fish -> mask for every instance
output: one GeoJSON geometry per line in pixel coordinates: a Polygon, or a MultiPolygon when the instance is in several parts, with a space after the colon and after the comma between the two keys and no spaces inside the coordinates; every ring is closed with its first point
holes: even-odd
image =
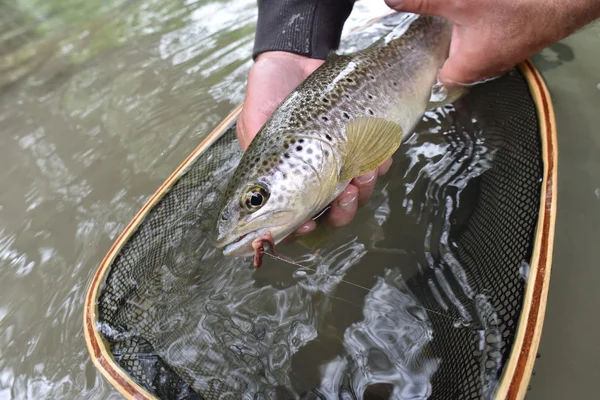
{"type": "Polygon", "coordinates": [[[330,54],[326,61],[285,98],[252,140],[227,184],[214,222],[216,247],[226,256],[248,256],[254,254],[257,267],[257,252],[265,252],[260,242],[265,241],[274,246],[329,204],[342,192],[353,178],[374,170],[395,153],[404,139],[412,132],[427,110],[455,99],[456,93],[441,90],[436,76],[449,54],[452,24],[449,20],[435,16],[414,16],[411,20],[398,26],[370,46],[350,54],[330,54]],[[450,94],[440,100],[432,100],[434,91],[450,94]]]}

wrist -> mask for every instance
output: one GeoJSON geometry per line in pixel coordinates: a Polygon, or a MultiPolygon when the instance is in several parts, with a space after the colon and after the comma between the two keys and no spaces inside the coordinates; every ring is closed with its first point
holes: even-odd
{"type": "Polygon", "coordinates": [[[262,60],[271,59],[287,59],[298,62],[304,62],[307,60],[311,60],[311,58],[307,56],[285,51],[267,51],[259,54],[256,58],[257,62],[262,60]]]}
{"type": "Polygon", "coordinates": [[[567,8],[566,13],[569,18],[567,18],[572,26],[572,31],[577,30],[600,18],[600,0],[571,0],[572,11],[567,8]]]}
{"type": "Polygon", "coordinates": [[[285,51],[268,51],[259,54],[255,59],[256,63],[276,62],[288,64],[293,63],[301,68],[307,76],[322,64],[324,60],[313,58],[303,55],[285,51]]]}

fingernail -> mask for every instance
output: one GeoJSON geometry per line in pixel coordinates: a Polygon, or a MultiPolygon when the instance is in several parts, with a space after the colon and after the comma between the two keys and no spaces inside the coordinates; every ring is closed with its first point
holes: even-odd
{"type": "Polygon", "coordinates": [[[366,184],[374,180],[376,176],[376,172],[374,171],[372,172],[371,172],[359,177],[356,179],[359,184],[366,184]]]}
{"type": "Polygon", "coordinates": [[[296,229],[295,234],[298,235],[303,235],[310,232],[311,231],[311,227],[310,225],[305,223],[303,225],[296,229]]]}
{"type": "Polygon", "coordinates": [[[345,197],[341,199],[340,198],[339,204],[342,209],[349,210],[356,208],[356,205],[358,197],[355,195],[356,196],[349,197],[345,197]]]}
{"type": "Polygon", "coordinates": [[[386,0],[386,2],[387,6],[391,8],[400,7],[402,3],[402,0],[386,0]]]}

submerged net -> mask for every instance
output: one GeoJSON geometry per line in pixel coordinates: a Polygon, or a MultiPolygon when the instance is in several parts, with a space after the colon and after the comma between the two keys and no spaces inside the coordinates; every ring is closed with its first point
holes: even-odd
{"type": "Polygon", "coordinates": [[[211,244],[206,232],[219,193],[216,189],[230,176],[241,156],[232,125],[187,171],[151,212],[114,260],[98,298],[98,329],[105,338],[116,361],[136,382],[158,397],[171,399],[310,398],[391,398],[474,399],[491,398],[511,349],[520,315],[538,215],[543,167],[536,109],[524,77],[516,69],[500,79],[476,87],[452,108],[426,116],[424,126],[438,126],[443,119],[446,135],[414,135],[395,157],[395,167],[380,184],[370,204],[361,211],[367,227],[352,227],[336,232],[318,254],[291,245],[301,269],[268,261],[259,272],[251,271],[249,259],[225,259],[211,244]],[[359,296],[354,293],[362,289],[344,285],[341,279],[357,282],[369,289],[359,296]],[[433,157],[429,152],[433,145],[439,150],[433,157]],[[382,251],[381,244],[399,251],[382,251]]]}

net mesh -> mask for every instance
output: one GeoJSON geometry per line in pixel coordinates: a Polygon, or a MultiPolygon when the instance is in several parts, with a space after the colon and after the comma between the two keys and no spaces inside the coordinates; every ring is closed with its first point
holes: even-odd
{"type": "MultiPolygon", "coordinates": [[[[513,70],[502,78],[473,88],[457,105],[453,123],[457,129],[475,119],[482,136],[495,147],[494,162],[486,171],[469,183],[459,196],[461,204],[451,215],[452,225],[445,245],[430,251],[430,257],[424,257],[420,270],[405,282],[423,307],[432,310],[440,309],[440,295],[433,282],[445,282],[445,293],[455,293],[455,304],[473,304],[469,307],[449,310],[459,318],[450,318],[437,312],[426,312],[433,333],[426,357],[439,359],[427,397],[433,399],[476,399],[492,397],[513,343],[521,309],[538,214],[543,167],[536,109],[525,79],[519,71],[513,70]],[[461,327],[460,320],[472,321],[461,327]]],[[[197,342],[182,340],[207,325],[215,310],[198,295],[217,274],[228,276],[237,273],[211,245],[206,234],[219,193],[214,191],[233,171],[241,155],[232,126],[186,172],[152,210],[112,263],[98,300],[98,329],[107,341],[115,360],[137,383],[162,399],[237,399],[252,388],[253,383],[221,366],[243,363],[246,368],[264,372],[264,361],[247,349],[269,347],[269,342],[261,340],[260,324],[247,322],[259,316],[251,314],[224,317],[219,331],[212,333],[228,344],[221,353],[214,351],[214,346],[197,347],[197,342]],[[232,330],[247,323],[244,345],[227,342],[232,330]],[[199,318],[191,322],[186,315],[186,308],[196,307],[199,318]],[[211,266],[199,269],[199,264],[211,266]]],[[[351,382],[344,381],[348,398],[389,398],[391,391],[388,385],[375,383],[362,393],[356,393],[351,382]]],[[[284,384],[257,398],[297,398],[284,384]]],[[[316,388],[302,391],[302,398],[328,398],[316,388]]],[[[275,352],[275,348],[264,348],[264,354],[275,352]]]]}
{"type": "MultiPolygon", "coordinates": [[[[538,218],[543,168],[541,157],[541,144],[535,104],[532,99],[526,81],[516,69],[503,78],[475,88],[460,104],[477,118],[486,137],[496,142],[497,150],[492,168],[470,183],[471,187],[461,193],[461,200],[469,201],[465,215],[457,216],[450,233],[451,253],[438,255],[438,268],[451,282],[455,281],[454,266],[459,265],[465,270],[464,279],[468,286],[484,289],[475,297],[477,317],[484,330],[453,329],[452,322],[435,314],[430,315],[436,333],[432,343],[433,351],[445,360],[434,376],[432,399],[472,399],[491,398],[514,339],[522,306],[526,280],[538,218]]],[[[432,296],[424,283],[433,272],[426,270],[420,277],[410,282],[411,288],[426,305],[435,306],[432,296]]],[[[461,293],[459,281],[453,283],[457,285],[455,293],[461,293]]]]}

